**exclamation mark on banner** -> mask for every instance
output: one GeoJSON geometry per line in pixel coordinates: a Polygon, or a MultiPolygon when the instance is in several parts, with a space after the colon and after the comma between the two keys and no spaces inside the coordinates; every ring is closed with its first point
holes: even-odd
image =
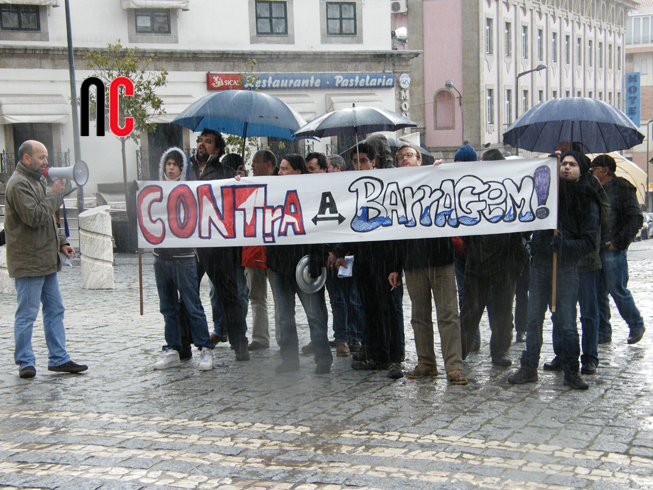
{"type": "Polygon", "coordinates": [[[536,217],[539,219],[545,219],[549,214],[549,209],[544,206],[548,198],[550,183],[550,169],[546,166],[541,166],[536,169],[534,173],[535,187],[538,203],[538,207],[536,211],[536,217]]]}

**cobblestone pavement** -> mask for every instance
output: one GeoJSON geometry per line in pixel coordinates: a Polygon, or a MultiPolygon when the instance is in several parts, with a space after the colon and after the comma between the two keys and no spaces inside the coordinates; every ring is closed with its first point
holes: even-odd
{"type": "MultiPolygon", "coordinates": [[[[631,289],[650,329],[639,345],[627,346],[628,329],[613,306],[614,342],[599,347],[601,363],[596,375],[583,377],[591,384],[586,393],[564,388],[561,374],[541,371],[539,383],[512,387],[506,379],[511,370],[493,367],[489,357],[489,330],[485,319],[482,325],[483,343],[480,353],[471,355],[464,367],[471,384],[462,387],[448,384],[444,374],[428,379],[390,381],[383,373],[351,371],[349,358],[334,358],[333,374],[315,377],[313,359],[302,356],[300,373],[276,376],[273,369],[279,361],[278,348],[253,352],[251,362],[236,362],[233,353],[222,343],[214,352],[215,370],[200,373],[197,356],[177,369],[156,372],[152,367],[163,341],[163,329],[151,264],[144,267],[144,316],[139,315],[137,266],[122,259],[115,269],[116,289],[108,291],[85,291],[79,287],[79,266],[60,273],[65,302],[68,348],[74,360],[89,364],[89,371],[80,375],[65,375],[47,372],[47,356],[40,317],[34,335],[38,377],[30,381],[19,380],[13,360],[13,320],[15,297],[0,294],[0,445],[0,488],[122,489],[185,488],[210,489],[341,489],[345,488],[540,489],[591,488],[598,489],[653,488],[652,308],[650,272],[653,262],[652,241],[634,244],[630,251],[631,289]]],[[[403,368],[411,368],[416,361],[407,295],[405,299],[407,358],[403,368]]],[[[542,362],[551,358],[551,326],[547,320],[542,362]]],[[[300,314],[300,344],[309,341],[305,318],[300,314]]],[[[509,356],[517,363],[523,344],[513,346],[509,356]]],[[[203,288],[204,303],[208,305],[208,288],[203,288]]]]}

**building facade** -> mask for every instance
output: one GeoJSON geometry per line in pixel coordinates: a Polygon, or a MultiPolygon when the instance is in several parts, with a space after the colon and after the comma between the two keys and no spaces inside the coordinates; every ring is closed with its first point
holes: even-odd
{"type": "MultiPolygon", "coordinates": [[[[140,146],[128,142],[128,171],[130,179],[156,177],[155,168],[161,151],[173,144],[188,148],[195,146],[191,132],[171,123],[172,119],[193,102],[217,89],[239,74],[252,73],[262,81],[259,90],[278,96],[309,120],[326,112],[353,104],[375,106],[401,112],[402,102],[398,82],[403,74],[410,78],[411,60],[419,56],[419,52],[393,49],[391,12],[389,0],[358,0],[333,2],[322,0],[69,0],[78,95],[81,82],[93,73],[86,67],[85,54],[92,50],[102,50],[118,39],[124,47],[138,47],[144,55],[154,54],[159,58],[155,67],[168,70],[168,84],[157,93],[163,98],[166,114],[153,119],[158,123],[156,132],[142,135],[140,146]],[[311,76],[331,80],[322,84],[310,83],[311,76]]],[[[10,167],[18,146],[25,139],[34,138],[45,142],[51,153],[65,163],[72,158],[69,151],[73,145],[64,0],[0,0],[0,148],[3,152],[3,166],[10,167]]],[[[91,123],[91,136],[81,138],[81,154],[91,170],[86,192],[95,192],[97,184],[122,182],[120,143],[109,133],[104,137],[97,137],[91,123]]],[[[343,138],[309,143],[323,151],[341,149],[351,143],[343,138]]]]}
{"type": "Polygon", "coordinates": [[[465,141],[478,149],[485,147],[502,147],[502,135],[516,118],[538,103],[552,98],[581,96],[601,99],[623,109],[624,65],[624,42],[628,10],[637,4],[628,0],[545,0],[541,1],[453,0],[409,0],[408,9],[416,3],[421,4],[424,38],[424,141],[426,147],[447,158],[465,141]]]}

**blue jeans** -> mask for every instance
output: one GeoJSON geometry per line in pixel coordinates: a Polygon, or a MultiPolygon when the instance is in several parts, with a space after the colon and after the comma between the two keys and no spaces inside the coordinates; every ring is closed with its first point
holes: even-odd
{"type": "Polygon", "coordinates": [[[275,293],[279,315],[280,339],[279,343],[281,356],[285,363],[299,363],[299,351],[297,329],[295,319],[295,294],[299,297],[306,314],[309,326],[311,342],[314,350],[316,364],[330,366],[332,362],[332,355],[328,340],[327,330],[328,314],[325,301],[324,288],[313,294],[306,293],[299,288],[294,274],[285,274],[273,272],[275,293]]]}
{"type": "Polygon", "coordinates": [[[182,348],[181,329],[179,318],[178,292],[184,305],[189,323],[192,341],[199,349],[204,347],[212,349],[214,345],[210,342],[206,318],[197,287],[198,282],[196,261],[193,257],[168,260],[155,257],[154,267],[155,277],[159,297],[160,311],[164,317],[165,327],[164,331],[166,343],[162,350],[173,349],[180,351],[182,348]]]}
{"type": "Polygon", "coordinates": [[[53,273],[43,276],[15,278],[15,285],[17,292],[17,307],[14,328],[15,350],[14,356],[15,362],[21,370],[30,366],[35,367],[35,358],[32,348],[31,341],[34,322],[38,315],[40,305],[43,304],[43,322],[46,342],[48,349],[48,366],[58,366],[66,363],[71,360],[65,349],[65,332],[63,320],[65,310],[59,288],[57,273],[53,273]]]}
{"type": "Polygon", "coordinates": [[[354,278],[337,278],[337,269],[329,269],[327,277],[326,285],[329,295],[333,319],[333,326],[334,338],[336,342],[362,342],[363,338],[364,316],[358,290],[354,278]]]}
{"type": "Polygon", "coordinates": [[[608,294],[612,296],[620,314],[629,327],[632,335],[644,328],[643,319],[627,286],[629,277],[626,250],[614,251],[604,250],[600,253],[602,264],[602,271],[599,292],[599,309],[600,315],[599,336],[612,338],[612,328],[610,322],[610,310],[608,294]]]}
{"type": "Polygon", "coordinates": [[[579,294],[578,299],[581,317],[582,335],[582,350],[581,361],[583,365],[591,363],[598,365],[599,312],[598,293],[600,278],[600,270],[595,271],[579,273],[579,294]]]}
{"type": "MultiPolygon", "coordinates": [[[[579,338],[576,323],[576,306],[578,295],[579,276],[576,267],[557,267],[556,307],[556,311],[552,316],[554,340],[557,344],[562,360],[565,373],[579,370],[579,359],[580,351],[579,338]]],[[[534,368],[538,367],[543,338],[542,330],[546,311],[551,304],[552,280],[552,267],[541,265],[536,262],[531,269],[530,276],[526,349],[522,352],[521,365],[527,368],[534,368]]]]}

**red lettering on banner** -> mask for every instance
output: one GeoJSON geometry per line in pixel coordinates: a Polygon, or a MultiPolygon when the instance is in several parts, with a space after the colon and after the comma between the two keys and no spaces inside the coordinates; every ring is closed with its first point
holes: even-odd
{"type": "Polygon", "coordinates": [[[199,206],[199,234],[200,238],[207,239],[211,238],[211,226],[215,227],[224,238],[235,238],[234,215],[234,196],[233,187],[221,187],[222,201],[222,212],[217,206],[211,184],[198,186],[197,191],[199,206]]]}
{"type": "Polygon", "coordinates": [[[256,209],[265,209],[266,197],[266,186],[240,186],[235,189],[235,208],[244,212],[245,218],[244,237],[256,237],[256,209]]]}
{"type": "Polygon", "coordinates": [[[241,75],[237,74],[217,74],[207,73],[207,90],[217,90],[240,89],[243,87],[241,75]]]}
{"type": "Polygon", "coordinates": [[[197,223],[197,203],[193,193],[187,185],[181,185],[174,188],[169,195],[167,207],[168,219],[170,230],[176,237],[183,238],[189,238],[194,233],[197,223]]]}
{"type": "Polygon", "coordinates": [[[279,234],[281,236],[286,236],[289,227],[292,227],[295,235],[304,235],[305,233],[301,208],[297,191],[287,191],[284,207],[284,214],[280,225],[279,234]]]}
{"type": "Polygon", "coordinates": [[[121,76],[114,79],[110,85],[110,107],[109,111],[110,129],[117,137],[125,137],[130,135],[134,128],[134,117],[125,117],[125,126],[120,128],[119,121],[120,112],[119,107],[119,87],[122,86],[125,88],[125,96],[134,96],[134,84],[128,77],[121,76]]]}
{"type": "Polygon", "coordinates": [[[146,187],[138,194],[138,223],[145,239],[150,243],[154,245],[160,244],[163,240],[165,236],[165,230],[164,221],[160,218],[152,220],[151,205],[162,200],[163,193],[161,187],[155,185],[146,187]]]}

